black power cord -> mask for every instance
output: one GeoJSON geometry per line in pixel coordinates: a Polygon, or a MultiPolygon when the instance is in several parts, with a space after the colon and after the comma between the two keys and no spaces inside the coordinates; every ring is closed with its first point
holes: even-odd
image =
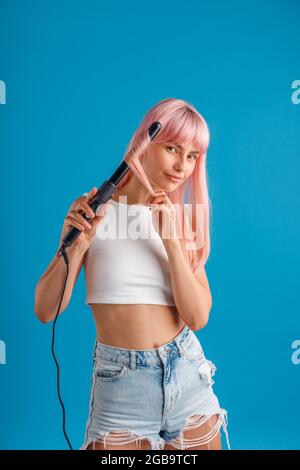
{"type": "Polygon", "coordinates": [[[69,273],[69,259],[65,249],[61,249],[61,253],[64,259],[66,264],[67,272],[63,288],[61,299],[59,305],[52,327],[52,353],[57,369],[57,391],[59,400],[62,407],[63,417],[63,432],[67,442],[70,450],[73,450],[72,446],[66,431],[65,426],[66,421],[65,408],[63,402],[61,398],[60,389],[60,371],[59,364],[56,357],[54,349],[55,335],[55,328],[56,322],[58,317],[66,286],[69,273]]]}

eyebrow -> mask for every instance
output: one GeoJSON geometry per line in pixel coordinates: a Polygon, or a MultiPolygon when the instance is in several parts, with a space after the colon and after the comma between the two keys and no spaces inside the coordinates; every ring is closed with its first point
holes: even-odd
{"type": "MultiPolygon", "coordinates": [[[[183,147],[179,144],[174,142],[174,146],[175,145],[181,149],[182,151],[183,149],[183,147]]],[[[193,151],[190,152],[192,153],[201,153],[199,151],[195,150],[193,151]]]]}

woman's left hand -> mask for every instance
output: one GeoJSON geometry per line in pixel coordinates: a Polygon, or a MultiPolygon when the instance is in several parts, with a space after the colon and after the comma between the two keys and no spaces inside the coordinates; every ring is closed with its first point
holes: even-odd
{"type": "Polygon", "coordinates": [[[168,244],[179,241],[176,237],[176,226],[175,222],[176,218],[176,212],[175,207],[167,195],[164,190],[157,191],[155,196],[150,195],[147,200],[146,203],[147,206],[151,206],[153,226],[161,238],[166,247],[168,244]]]}

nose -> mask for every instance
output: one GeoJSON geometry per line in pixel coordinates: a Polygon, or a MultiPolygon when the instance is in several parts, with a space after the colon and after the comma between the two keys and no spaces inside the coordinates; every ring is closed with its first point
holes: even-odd
{"type": "Polygon", "coordinates": [[[178,162],[174,165],[174,170],[175,172],[178,177],[183,177],[185,173],[185,167],[184,163],[178,162]]]}

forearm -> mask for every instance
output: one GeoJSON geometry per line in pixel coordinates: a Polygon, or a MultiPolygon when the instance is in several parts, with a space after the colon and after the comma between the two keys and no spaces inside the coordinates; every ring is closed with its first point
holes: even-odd
{"type": "MultiPolygon", "coordinates": [[[[66,278],[67,270],[66,264],[62,256],[59,257],[55,256],[52,260],[50,264],[38,283],[35,290],[35,304],[34,309],[36,316],[43,322],[48,322],[55,318],[58,308],[66,278]]],[[[88,248],[83,245],[78,245],[74,243],[74,244],[67,248],[67,253],[69,260],[69,272],[64,294],[60,309],[60,313],[66,308],[70,300],[78,272],[85,253],[88,248]]]]}
{"type": "Polygon", "coordinates": [[[197,280],[189,264],[186,260],[182,251],[181,246],[178,240],[166,242],[165,245],[169,261],[171,283],[174,299],[179,315],[188,326],[194,330],[202,329],[207,324],[209,313],[211,306],[211,296],[209,291],[202,285],[197,280]]]}

